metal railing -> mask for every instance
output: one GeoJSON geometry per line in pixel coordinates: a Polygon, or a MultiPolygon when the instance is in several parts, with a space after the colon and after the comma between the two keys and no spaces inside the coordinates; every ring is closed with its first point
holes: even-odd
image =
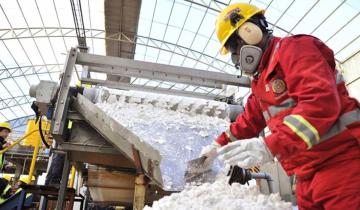
{"type": "MultiPolygon", "coordinates": [[[[28,178],[28,183],[30,183],[32,179],[33,173],[35,168],[37,156],[38,154],[40,142],[40,139],[39,139],[34,146],[34,149],[33,154],[29,171],[28,178]]],[[[34,130],[32,131],[20,138],[10,145],[4,149],[2,150],[0,150],[0,155],[4,154],[4,153],[17,145],[22,141],[28,137],[32,134],[39,131],[40,130],[34,130]]]]}

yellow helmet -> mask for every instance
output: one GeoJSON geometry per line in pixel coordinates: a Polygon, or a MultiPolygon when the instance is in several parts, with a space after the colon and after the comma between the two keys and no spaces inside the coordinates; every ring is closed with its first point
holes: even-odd
{"type": "Polygon", "coordinates": [[[11,132],[12,129],[10,123],[8,122],[0,122],[0,128],[5,128],[9,130],[11,132]]]}
{"type": "Polygon", "coordinates": [[[230,5],[221,12],[218,16],[216,22],[216,30],[217,36],[221,44],[220,54],[224,55],[228,53],[228,50],[224,47],[227,41],[232,34],[244,23],[253,16],[257,14],[263,14],[266,12],[265,11],[253,5],[245,3],[237,3],[230,5]],[[232,24],[229,16],[235,12],[242,18],[234,25],[232,24]]]}
{"type": "Polygon", "coordinates": [[[11,178],[15,175],[9,174],[3,174],[2,178],[3,178],[10,182],[11,178]]]}
{"type": "Polygon", "coordinates": [[[19,179],[21,181],[25,183],[26,184],[28,184],[33,181],[35,181],[35,177],[33,175],[32,177],[30,182],[29,182],[28,177],[28,175],[21,175],[19,179]]]}

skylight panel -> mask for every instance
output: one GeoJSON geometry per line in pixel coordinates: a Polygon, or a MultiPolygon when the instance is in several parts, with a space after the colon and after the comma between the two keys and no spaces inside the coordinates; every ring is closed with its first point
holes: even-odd
{"type": "MultiPolygon", "coordinates": [[[[278,26],[287,30],[288,31],[290,31],[304,16],[317,2],[316,0],[304,0],[300,1],[295,1],[293,4],[278,22],[277,25],[278,26]]],[[[266,18],[268,15],[266,12],[265,14],[266,18]]]]}
{"type": "Polygon", "coordinates": [[[203,37],[205,36],[196,35],[195,39],[192,46],[193,49],[197,49],[197,51],[199,51],[205,48],[208,42],[208,38],[203,37]]]}
{"type": "Polygon", "coordinates": [[[348,5],[347,4],[343,4],[340,8],[335,11],[328,19],[324,20],[324,21],[321,25],[313,34],[318,37],[324,41],[328,39],[335,33],[344,25],[354,17],[360,11],[356,11],[348,5]]]}
{"type": "Polygon", "coordinates": [[[48,38],[38,38],[36,39],[35,40],[36,44],[39,49],[39,53],[42,57],[44,59],[45,63],[53,64],[58,63],[58,62],[55,57],[54,52],[52,48],[48,38]]]}
{"type": "Polygon", "coordinates": [[[338,59],[342,62],[343,62],[354,54],[359,52],[360,41],[360,37],[357,38],[357,39],[348,45],[342,50],[337,52],[336,57],[338,59]]]}
{"type": "Polygon", "coordinates": [[[25,111],[25,115],[23,116],[34,115],[34,112],[29,105],[30,104],[25,104],[27,105],[21,105],[21,108],[25,111]]]}
{"type": "Polygon", "coordinates": [[[29,82],[25,80],[27,79],[23,76],[18,76],[20,77],[13,78],[18,82],[16,83],[20,84],[20,87],[22,91],[23,92],[27,94],[27,91],[28,93],[30,87],[28,83],[29,82]]]}
{"type": "Polygon", "coordinates": [[[170,60],[172,53],[170,52],[166,52],[168,51],[161,50],[159,53],[158,58],[159,56],[159,60],[161,60],[161,63],[167,64],[171,61],[170,60]]]}
{"type": "Polygon", "coordinates": [[[170,18],[169,23],[169,24],[173,26],[182,27],[184,24],[187,12],[188,8],[188,5],[186,5],[176,2],[173,10],[176,12],[173,12],[170,18]]]}
{"type": "Polygon", "coordinates": [[[164,39],[164,41],[176,44],[177,42],[177,41],[181,35],[181,29],[176,27],[170,26],[168,26],[164,39]]]}
{"type": "Polygon", "coordinates": [[[203,17],[205,14],[205,9],[203,8],[197,8],[193,6],[191,6],[188,11],[189,13],[186,21],[184,27],[184,29],[194,32],[196,32],[199,27],[200,27],[201,21],[203,17]]]}
{"type": "Polygon", "coordinates": [[[210,37],[215,29],[215,24],[216,16],[208,12],[204,17],[200,27],[198,33],[207,37],[210,37]]]}
{"type": "Polygon", "coordinates": [[[35,42],[34,39],[30,38],[31,39],[20,39],[20,41],[23,47],[25,52],[29,58],[32,64],[35,65],[43,65],[44,63],[38,50],[35,42]]]}
{"type": "MultiPolygon", "coordinates": [[[[167,24],[168,21],[171,13],[171,10],[172,6],[174,3],[173,1],[165,0],[157,0],[156,9],[154,15],[154,21],[165,24],[167,24]]],[[[179,12],[177,11],[176,11],[172,10],[174,12],[179,12]]]]}
{"type": "Polygon", "coordinates": [[[184,47],[190,47],[191,43],[192,43],[195,37],[195,33],[194,32],[186,31],[188,30],[183,30],[179,40],[178,44],[184,47]]]}
{"type": "Polygon", "coordinates": [[[16,113],[17,116],[20,117],[26,116],[27,114],[22,108],[21,106],[14,106],[10,108],[13,113],[16,113]]]}
{"type": "Polygon", "coordinates": [[[0,60],[3,65],[7,68],[9,68],[16,67],[17,65],[15,61],[11,55],[8,49],[9,49],[5,42],[0,42],[0,60]]]}
{"type": "MultiPolygon", "coordinates": [[[[26,55],[18,40],[14,39],[10,40],[5,40],[4,42],[11,53],[15,58],[19,66],[27,66],[31,65],[31,64],[26,56],[26,55]]],[[[3,51],[2,51],[2,53],[7,53],[3,51]]]]}
{"type": "Polygon", "coordinates": [[[12,98],[12,96],[8,91],[7,89],[1,81],[0,84],[0,95],[1,99],[8,98],[12,98]]]}
{"type": "Polygon", "coordinates": [[[193,68],[193,67],[196,63],[196,61],[192,59],[188,58],[187,58],[183,61],[183,65],[184,67],[193,68]]]}
{"type": "Polygon", "coordinates": [[[165,32],[166,27],[167,26],[161,23],[159,23],[153,22],[151,32],[149,36],[156,39],[162,40],[165,32]]]}
{"type": "Polygon", "coordinates": [[[346,45],[348,44],[356,38],[360,33],[360,26],[359,28],[360,22],[360,16],[358,16],[339,32],[331,39],[328,42],[328,44],[334,51],[336,53],[340,50],[346,45]]]}
{"type": "Polygon", "coordinates": [[[328,16],[338,7],[339,7],[342,2],[342,1],[338,0],[335,0],[331,1],[319,1],[319,2],[307,15],[295,29],[294,27],[294,34],[298,34],[300,33],[305,34],[303,33],[308,34],[310,33],[325,20],[327,16],[328,16]]]}
{"type": "MultiPolygon", "coordinates": [[[[29,81],[30,85],[35,85],[39,83],[40,81],[39,76],[34,74],[30,75],[26,75],[27,80],[29,81]]],[[[54,79],[56,79],[55,77],[54,79]]]]}
{"type": "MultiPolygon", "coordinates": [[[[9,21],[13,29],[14,28],[25,28],[27,27],[26,23],[22,17],[22,14],[18,6],[17,1],[13,0],[14,1],[6,1],[6,4],[1,4],[1,5],[5,12],[6,17],[7,17],[6,21],[9,21]]],[[[2,10],[1,12],[3,12],[2,10]]]]}
{"type": "Polygon", "coordinates": [[[11,109],[8,108],[0,110],[0,112],[7,120],[11,120],[16,118],[19,117],[15,115],[15,114],[11,109]]]}
{"type": "MultiPolygon", "coordinates": [[[[70,3],[70,1],[58,0],[54,0],[57,13],[59,17],[60,26],[63,27],[73,28],[74,26],[73,18],[72,13],[72,9],[70,3]]],[[[101,19],[97,21],[101,21],[102,17],[97,15],[97,19],[101,19]]],[[[96,1],[91,0],[93,1],[93,4],[95,4],[96,1]]],[[[54,15],[56,15],[55,10],[54,8],[54,15]]],[[[94,5],[96,7],[102,5],[94,5]]],[[[93,22],[97,22],[96,20],[93,22]]]]}

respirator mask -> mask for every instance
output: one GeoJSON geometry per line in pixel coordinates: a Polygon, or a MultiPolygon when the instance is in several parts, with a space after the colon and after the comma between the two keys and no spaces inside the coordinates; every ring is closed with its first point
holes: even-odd
{"type": "Polygon", "coordinates": [[[245,22],[234,34],[233,33],[224,46],[231,52],[231,57],[232,61],[237,69],[240,69],[242,73],[246,74],[251,76],[255,74],[263,53],[261,48],[254,46],[260,43],[263,37],[263,33],[260,28],[260,27],[255,24],[251,22],[245,22]]]}

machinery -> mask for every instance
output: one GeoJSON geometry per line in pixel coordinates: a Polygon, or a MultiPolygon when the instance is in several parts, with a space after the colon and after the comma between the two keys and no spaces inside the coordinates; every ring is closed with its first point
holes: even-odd
{"type": "MultiPolygon", "coordinates": [[[[66,186],[71,165],[74,165],[78,172],[80,181],[88,187],[92,198],[94,202],[127,206],[136,209],[142,209],[145,203],[149,203],[169,193],[164,187],[164,163],[167,157],[162,157],[161,152],[143,140],[137,135],[115,120],[94,104],[95,97],[99,97],[98,88],[71,87],[70,85],[75,65],[83,65],[81,80],[83,83],[126,90],[136,90],[194,97],[209,100],[220,100],[231,96],[223,90],[221,94],[199,93],[183,90],[171,90],[163,88],[153,88],[128,83],[103,80],[91,78],[92,72],[102,73],[107,75],[128,76],[176,82],[203,87],[213,87],[225,90],[227,85],[247,87],[251,84],[248,78],[239,78],[235,75],[191,69],[131,60],[115,57],[93,55],[79,52],[75,47],[69,51],[60,84],[50,81],[41,81],[38,85],[30,87],[30,96],[36,98],[34,105],[38,116],[46,115],[51,122],[50,132],[55,141],[52,151],[55,154],[61,154],[65,156],[57,205],[57,209],[63,209],[64,205],[66,186]]],[[[240,105],[228,106],[225,115],[237,116],[233,113],[243,111],[240,105]]],[[[218,113],[215,107],[211,107],[207,113],[218,113]]],[[[80,182],[78,188],[82,187],[80,182]]],[[[204,140],[203,144],[208,144],[204,140]]]]}

